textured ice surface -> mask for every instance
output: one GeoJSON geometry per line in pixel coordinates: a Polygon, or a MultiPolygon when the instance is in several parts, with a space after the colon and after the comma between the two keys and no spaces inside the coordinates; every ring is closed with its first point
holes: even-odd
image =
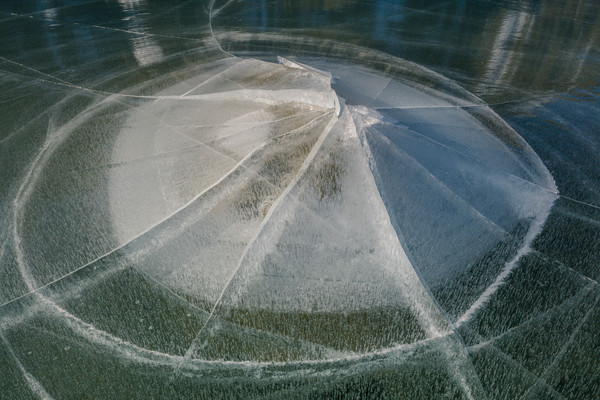
{"type": "MultiPolygon", "coordinates": [[[[486,107],[359,66],[342,66],[327,61],[279,59],[279,63],[231,57],[204,64],[195,75],[150,94],[128,96],[112,105],[90,99],[89,107],[56,130],[53,140],[47,142],[17,196],[14,252],[22,280],[22,298],[7,291],[5,297],[7,369],[23,372],[25,383],[35,393],[45,387],[29,374],[23,348],[10,346],[11,338],[30,331],[60,336],[67,352],[85,351],[74,343],[85,343],[113,357],[168,370],[167,376],[182,383],[198,368],[211,368],[216,378],[226,362],[239,363],[227,373],[241,374],[243,364],[264,370],[263,362],[279,363],[273,374],[299,378],[312,362],[322,375],[346,363],[358,371],[369,370],[371,362],[420,364],[416,349],[441,363],[434,374],[468,399],[480,391],[465,351],[452,328],[470,320],[507,278],[541,229],[557,192],[547,170],[526,143],[486,107]],[[478,285],[468,284],[473,268],[478,268],[478,285]],[[58,215],[66,217],[60,225],[53,224],[58,215]]],[[[50,354],[47,346],[35,351],[50,354]]]]}
{"type": "Polygon", "coordinates": [[[149,0],[28,2],[5,0],[0,9],[0,329],[0,399],[50,398],[361,399],[597,399],[600,393],[600,285],[600,190],[598,62],[599,5],[594,0],[429,2],[353,1],[192,1],[172,3],[149,0]],[[527,140],[526,144],[490,107],[527,140]]]}
{"type": "MultiPolygon", "coordinates": [[[[486,305],[535,253],[530,250],[558,194],[552,177],[528,144],[477,98],[461,90],[447,90],[448,81],[416,67],[411,73],[428,75],[421,83],[404,77],[399,73],[321,58],[278,58],[278,63],[251,58],[224,57],[221,49],[190,69],[160,76],[120,93],[82,87],[37,71],[72,92],[58,103],[31,164],[24,168],[8,214],[11,230],[0,237],[0,258],[10,273],[1,289],[0,361],[19,393],[27,390],[42,398],[88,392],[107,386],[89,379],[101,371],[104,380],[127,384],[129,393],[139,390],[171,398],[195,392],[254,397],[288,385],[328,393],[328,379],[350,381],[358,376],[388,382],[391,392],[425,399],[448,394],[457,398],[482,398],[484,393],[474,369],[494,354],[484,340],[497,341],[497,347],[518,358],[522,348],[511,344],[512,333],[479,332],[483,339],[466,347],[455,331],[476,329],[486,305]],[[47,367],[55,362],[63,375],[77,377],[66,387],[47,367]],[[424,84],[437,78],[440,88],[424,84]]],[[[151,42],[134,42],[138,65],[154,64],[163,55],[151,42]]],[[[556,343],[576,340],[556,325],[556,343]]],[[[597,304],[596,288],[582,295],[593,308],[597,304]]],[[[550,356],[530,369],[556,367],[550,356]]],[[[572,318],[585,322],[596,315],[582,310],[572,318]]],[[[527,391],[528,396],[548,389],[537,382],[527,391]]]]}

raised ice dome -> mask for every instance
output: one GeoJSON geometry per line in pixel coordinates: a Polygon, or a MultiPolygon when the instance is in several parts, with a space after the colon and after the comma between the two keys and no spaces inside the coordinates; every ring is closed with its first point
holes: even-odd
{"type": "Polygon", "coordinates": [[[172,367],[174,377],[191,373],[205,363],[232,363],[239,366],[281,365],[283,375],[289,366],[322,363],[325,370],[334,363],[370,363],[376,358],[413,357],[414,345],[445,359],[444,369],[468,393],[474,378],[454,328],[473,316],[516,266],[542,227],[557,194],[552,177],[526,142],[482,103],[452,96],[390,74],[320,59],[266,61],[230,57],[203,64],[195,75],[152,94],[115,95],[116,105],[99,102],[61,128],[30,172],[16,215],[36,222],[39,228],[52,221],[30,199],[50,199],[57,185],[65,185],[65,192],[83,195],[53,206],[56,214],[70,214],[73,222],[60,227],[63,242],[50,239],[51,227],[37,230],[41,235],[18,235],[19,266],[27,290],[19,297],[24,309],[44,310],[74,335],[128,360],[172,367]],[[98,137],[93,128],[109,106],[120,109],[105,142],[63,166],[53,160],[75,142],[98,137]],[[103,294],[114,292],[128,300],[107,304],[103,294]],[[109,220],[91,219],[92,215],[107,215],[109,220]],[[88,166],[95,158],[108,161],[88,166]],[[57,180],[67,174],[69,182],[57,180]]]}

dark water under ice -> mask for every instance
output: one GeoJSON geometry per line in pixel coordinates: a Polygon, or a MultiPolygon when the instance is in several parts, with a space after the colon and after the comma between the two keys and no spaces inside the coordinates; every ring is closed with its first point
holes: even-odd
{"type": "Polygon", "coordinates": [[[435,399],[594,399],[600,397],[600,23],[600,6],[591,0],[563,1],[214,1],[93,0],[89,1],[4,1],[0,7],[0,399],[164,398],[435,399]]]}

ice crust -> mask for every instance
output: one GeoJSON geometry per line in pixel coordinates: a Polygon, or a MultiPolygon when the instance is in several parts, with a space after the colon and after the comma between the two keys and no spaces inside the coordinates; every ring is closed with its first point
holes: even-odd
{"type": "MultiPolygon", "coordinates": [[[[22,189],[16,215],[16,260],[22,276],[22,295],[3,294],[8,337],[44,325],[67,341],[92,343],[117,358],[168,369],[170,379],[184,380],[199,370],[233,365],[237,368],[265,368],[270,362],[282,369],[272,373],[288,376],[287,366],[317,364],[326,375],[330,364],[358,362],[351,368],[370,368],[372,363],[419,359],[417,348],[443,361],[443,372],[467,399],[477,397],[479,389],[466,352],[454,330],[472,318],[529,251],[557,195],[552,177],[528,144],[482,104],[469,104],[360,66],[343,66],[327,61],[279,59],[279,63],[230,57],[203,65],[200,73],[151,95],[138,96],[130,105],[117,107],[120,115],[95,148],[83,148],[81,144],[94,136],[105,107],[102,102],[60,129],[56,139],[48,142],[22,189]],[[70,213],[73,221],[59,226],[61,240],[51,240],[34,232],[50,233],[53,217],[70,213]],[[446,298],[442,289],[459,287],[475,267],[482,281],[446,298]],[[85,149],[64,167],[55,158],[71,148],[85,149]],[[85,220],[86,238],[79,237],[77,219],[85,220]],[[172,326],[159,318],[173,316],[172,326]],[[122,300],[107,303],[107,294],[122,300]],[[484,263],[492,253],[494,262],[484,263]]],[[[0,351],[13,355],[25,349],[13,349],[3,335],[0,351]]],[[[28,379],[27,364],[8,362],[28,379]]],[[[37,381],[25,379],[35,392],[37,381]]]]}

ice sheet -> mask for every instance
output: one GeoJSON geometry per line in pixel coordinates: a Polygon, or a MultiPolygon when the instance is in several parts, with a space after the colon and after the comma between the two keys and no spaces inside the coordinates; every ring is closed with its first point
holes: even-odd
{"type": "MultiPolygon", "coordinates": [[[[481,391],[465,350],[453,330],[469,323],[503,286],[540,231],[556,196],[552,178],[528,145],[484,105],[415,85],[366,67],[279,59],[279,63],[229,57],[200,66],[195,73],[157,91],[142,86],[139,92],[100,100],[101,92],[87,92],[88,104],[76,118],[57,122],[19,189],[13,207],[13,239],[2,251],[16,253],[15,262],[25,289],[5,293],[4,311],[12,316],[6,328],[10,345],[22,331],[51,332],[66,343],[78,341],[109,357],[168,370],[160,376],[181,382],[203,368],[215,371],[227,363],[261,369],[273,362],[292,375],[311,364],[328,371],[328,363],[358,363],[379,357],[387,363],[398,357],[402,363],[421,351],[439,362],[437,373],[461,397],[476,398],[481,391]],[[467,280],[474,268],[479,268],[476,286],[467,280]],[[64,214],[61,225],[49,227],[64,214]],[[19,307],[28,311],[17,318],[19,307]]],[[[40,382],[61,393],[46,375],[40,382]]],[[[24,360],[22,347],[15,358],[24,360]]]]}

